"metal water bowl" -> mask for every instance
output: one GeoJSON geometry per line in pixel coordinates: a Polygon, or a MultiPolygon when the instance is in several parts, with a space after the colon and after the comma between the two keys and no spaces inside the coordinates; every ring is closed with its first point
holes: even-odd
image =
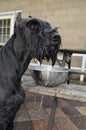
{"type": "Polygon", "coordinates": [[[38,85],[47,86],[48,87],[52,87],[57,86],[63,83],[67,82],[68,77],[69,69],[62,67],[54,66],[53,68],[51,65],[47,65],[43,64],[42,65],[38,64],[32,64],[32,62],[29,66],[29,69],[32,77],[37,84],[38,85]]]}

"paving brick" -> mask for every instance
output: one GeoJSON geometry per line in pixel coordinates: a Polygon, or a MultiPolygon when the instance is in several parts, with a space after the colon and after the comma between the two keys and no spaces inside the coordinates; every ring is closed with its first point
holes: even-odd
{"type": "Polygon", "coordinates": [[[55,113],[55,117],[66,117],[66,114],[59,108],[57,108],[55,113]]]}
{"type": "Polygon", "coordinates": [[[13,130],[34,130],[34,129],[33,125],[31,121],[27,121],[25,122],[20,122],[14,123],[14,127],[13,130]]]}
{"type": "Polygon", "coordinates": [[[75,108],[71,106],[66,106],[68,107],[64,107],[61,109],[66,115],[71,116],[80,115],[80,112],[75,109],[75,108]]]}
{"type": "Polygon", "coordinates": [[[83,106],[79,107],[81,106],[77,107],[75,107],[85,118],[86,115],[86,107],[81,107],[83,106]]]}
{"type": "Polygon", "coordinates": [[[45,111],[41,109],[37,109],[39,110],[29,110],[28,112],[29,116],[30,114],[31,120],[41,120],[49,118],[48,117],[45,111]]]}
{"type": "Polygon", "coordinates": [[[85,118],[82,116],[75,116],[73,117],[74,116],[70,117],[71,121],[75,124],[78,129],[86,129],[86,118],[85,118]]]}
{"type": "MultiPolygon", "coordinates": [[[[33,126],[34,126],[34,130],[47,130],[48,124],[48,120],[42,120],[38,121],[36,120],[32,122],[33,126]]],[[[55,123],[54,125],[53,123],[52,130],[58,130],[56,126],[55,127],[55,123]]]]}
{"type": "Polygon", "coordinates": [[[56,125],[59,130],[78,130],[76,126],[72,123],[70,119],[66,116],[67,117],[57,117],[55,120],[56,125]]]}
{"type": "Polygon", "coordinates": [[[71,100],[64,100],[68,102],[66,103],[68,103],[72,106],[76,107],[77,106],[86,106],[86,102],[75,101],[71,100]]]}
{"type": "Polygon", "coordinates": [[[63,99],[59,98],[58,101],[58,107],[63,108],[63,107],[67,107],[69,104],[63,99]]]}
{"type": "Polygon", "coordinates": [[[23,111],[22,113],[18,113],[15,118],[14,122],[21,122],[30,121],[31,119],[31,118],[27,111],[23,111]]]}

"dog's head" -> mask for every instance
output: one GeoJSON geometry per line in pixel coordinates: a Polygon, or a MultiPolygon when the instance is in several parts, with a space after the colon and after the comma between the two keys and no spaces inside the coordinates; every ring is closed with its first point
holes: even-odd
{"type": "Polygon", "coordinates": [[[44,58],[45,59],[49,61],[51,58],[52,62],[52,65],[54,65],[56,60],[57,54],[60,47],[61,41],[61,37],[58,31],[58,28],[54,28],[54,30],[49,23],[45,21],[42,21],[42,20],[31,17],[29,17],[26,19],[21,18],[20,14],[19,13],[16,19],[16,22],[15,29],[18,28],[21,35],[22,39],[29,49],[30,53],[30,56],[33,58],[37,58],[39,60],[40,64],[44,58]]]}

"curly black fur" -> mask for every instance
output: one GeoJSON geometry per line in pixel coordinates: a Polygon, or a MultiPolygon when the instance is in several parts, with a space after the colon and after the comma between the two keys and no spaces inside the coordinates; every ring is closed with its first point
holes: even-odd
{"type": "Polygon", "coordinates": [[[14,30],[14,33],[8,41],[6,45],[4,47],[0,48],[0,130],[12,130],[13,125],[13,121],[14,117],[20,106],[24,101],[25,95],[23,88],[22,90],[21,82],[21,78],[27,68],[29,63],[30,63],[31,59],[35,57],[36,58],[41,62],[42,62],[42,60],[46,58],[47,60],[51,59],[52,61],[52,65],[54,65],[56,60],[56,55],[60,46],[61,40],[60,36],[57,31],[56,29],[52,29],[49,23],[46,22],[35,18],[30,17],[26,19],[22,19],[19,14],[16,19],[14,30]]]}

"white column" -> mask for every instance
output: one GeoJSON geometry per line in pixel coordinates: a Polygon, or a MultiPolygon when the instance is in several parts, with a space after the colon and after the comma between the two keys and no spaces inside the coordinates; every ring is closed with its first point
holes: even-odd
{"type": "MultiPolygon", "coordinates": [[[[82,60],[82,62],[81,71],[83,71],[84,73],[85,69],[86,57],[86,55],[83,55],[82,60]]],[[[84,74],[80,75],[80,81],[84,81],[84,75],[82,75],[84,74]]]]}

